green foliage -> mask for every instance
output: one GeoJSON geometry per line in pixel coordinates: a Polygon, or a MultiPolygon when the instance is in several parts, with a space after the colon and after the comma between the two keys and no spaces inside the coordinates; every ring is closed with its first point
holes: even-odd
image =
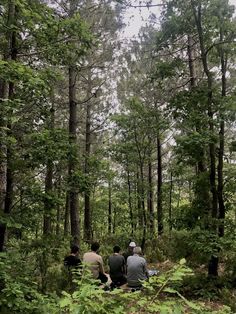
{"type": "Polygon", "coordinates": [[[13,255],[4,253],[2,253],[0,259],[0,281],[1,285],[0,300],[0,307],[1,313],[30,313],[56,313],[57,304],[55,299],[46,296],[39,293],[37,287],[37,283],[32,280],[32,272],[30,275],[29,269],[31,269],[30,264],[29,266],[30,261],[16,260],[20,257],[17,253],[13,260],[13,255]],[[21,271],[17,268],[20,267],[21,271]]]}
{"type": "Polygon", "coordinates": [[[86,272],[83,274],[81,279],[77,280],[78,290],[77,290],[71,294],[64,292],[60,304],[63,313],[105,313],[113,314],[126,313],[158,313],[162,314],[167,313],[185,313],[186,309],[192,313],[212,313],[210,310],[204,309],[197,303],[188,301],[179,291],[182,286],[184,277],[192,276],[192,271],[185,266],[185,261],[183,258],[178,265],[166,273],[159,276],[150,277],[149,281],[144,283],[144,290],[132,293],[130,292],[125,292],[120,289],[114,290],[110,292],[106,292],[93,283],[86,272]],[[172,297],[176,295],[176,299],[172,297]]]}
{"type": "MultiPolygon", "coordinates": [[[[171,260],[176,261],[183,257],[187,259],[188,262],[189,258],[190,257],[191,257],[193,252],[192,245],[190,238],[191,232],[186,230],[183,230],[179,231],[172,231],[171,236],[170,238],[169,235],[163,235],[163,238],[161,242],[160,240],[159,246],[161,250],[163,250],[165,256],[168,256],[171,260]]],[[[199,253],[197,257],[199,258],[199,253]]]]}
{"type": "Polygon", "coordinates": [[[73,276],[75,282],[70,286],[70,279],[65,269],[61,270],[62,262],[62,254],[63,248],[55,244],[49,251],[51,241],[34,241],[30,247],[28,243],[15,243],[18,249],[12,247],[12,251],[1,255],[0,266],[0,281],[1,285],[0,300],[0,305],[1,313],[53,313],[57,314],[62,313],[83,313],[87,314],[100,313],[118,314],[127,313],[185,313],[186,309],[190,313],[231,313],[225,307],[225,312],[209,310],[198,302],[189,301],[186,297],[192,298],[199,297],[209,297],[211,298],[224,293],[225,301],[227,298],[227,292],[226,288],[221,292],[222,287],[225,287],[224,283],[219,281],[212,282],[196,277],[190,269],[186,267],[184,258],[170,269],[157,276],[150,277],[148,282],[144,282],[144,290],[132,293],[126,292],[121,289],[117,289],[112,291],[105,291],[99,286],[97,281],[91,278],[91,272],[85,267],[82,273],[75,272],[73,276]],[[45,290],[43,294],[37,289],[45,290]],[[61,296],[61,288],[65,290],[61,296]],[[55,296],[56,291],[59,296],[55,296]]]}
{"type": "Polygon", "coordinates": [[[199,220],[201,217],[201,212],[197,210],[190,204],[182,204],[184,205],[180,205],[179,208],[177,208],[174,216],[172,220],[172,225],[174,229],[178,230],[185,229],[190,230],[194,228],[199,222],[199,220]]]}
{"type": "Polygon", "coordinates": [[[230,307],[231,311],[231,313],[235,313],[236,311],[236,304],[235,289],[231,287],[229,288],[225,287],[227,288],[223,288],[220,293],[220,297],[223,301],[225,305],[226,304],[230,307]]]}
{"type": "Polygon", "coordinates": [[[25,159],[29,162],[29,166],[33,167],[41,165],[41,164],[46,165],[48,161],[55,162],[60,162],[61,160],[65,160],[68,154],[69,147],[68,140],[68,135],[66,131],[62,129],[55,129],[51,130],[44,130],[40,133],[31,133],[26,139],[26,143],[29,145],[30,149],[24,153],[26,154],[25,159]]]}
{"type": "Polygon", "coordinates": [[[47,87],[45,80],[44,82],[44,71],[40,72],[41,71],[36,71],[30,67],[20,62],[16,61],[6,61],[0,60],[0,79],[12,82],[17,83],[21,82],[33,91],[39,90],[41,93],[43,89],[48,89],[48,85],[47,87]]]}
{"type": "Polygon", "coordinates": [[[167,78],[172,77],[182,70],[183,68],[183,63],[181,59],[179,58],[177,58],[172,61],[168,62],[161,61],[163,62],[158,62],[156,65],[156,70],[152,78],[155,79],[159,79],[163,80],[167,78]]]}
{"type": "Polygon", "coordinates": [[[98,313],[104,314],[109,313],[115,313],[119,314],[124,313],[125,305],[119,304],[117,296],[118,296],[117,292],[111,292],[109,296],[100,288],[91,280],[86,279],[86,281],[83,276],[82,278],[78,283],[78,290],[72,293],[71,295],[65,292],[63,293],[64,297],[61,299],[60,304],[63,313],[89,313],[93,314],[98,313]]]}
{"type": "Polygon", "coordinates": [[[167,235],[163,235],[163,239],[158,243],[159,249],[163,252],[164,256],[166,256],[175,261],[179,260],[182,257],[186,258],[187,262],[193,266],[196,267],[201,265],[207,263],[209,259],[212,254],[219,255],[219,249],[223,249],[223,245],[221,240],[213,233],[208,230],[205,230],[197,227],[192,230],[186,230],[172,231],[171,236],[167,235]]]}
{"type": "Polygon", "coordinates": [[[220,296],[221,292],[221,288],[226,287],[224,280],[224,278],[210,278],[203,273],[200,273],[190,278],[185,278],[183,282],[183,287],[182,285],[181,291],[186,297],[190,298],[199,299],[203,299],[218,300],[220,296]]]}

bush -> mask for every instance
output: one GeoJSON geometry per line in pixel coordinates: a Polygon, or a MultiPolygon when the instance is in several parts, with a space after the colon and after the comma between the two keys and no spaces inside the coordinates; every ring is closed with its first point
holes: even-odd
{"type": "Polygon", "coordinates": [[[28,314],[33,313],[37,314],[56,313],[58,308],[55,298],[50,297],[40,294],[37,289],[37,283],[33,281],[33,277],[27,276],[25,272],[22,272],[23,268],[22,269],[15,267],[20,265],[12,263],[12,261],[6,253],[0,255],[0,280],[2,288],[0,294],[0,313],[26,313],[28,314]]]}

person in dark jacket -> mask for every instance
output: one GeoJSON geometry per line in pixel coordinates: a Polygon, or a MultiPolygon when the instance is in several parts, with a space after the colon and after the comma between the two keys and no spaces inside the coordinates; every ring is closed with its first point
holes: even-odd
{"type": "Polygon", "coordinates": [[[81,275],[82,267],[82,263],[78,255],[79,253],[79,247],[76,245],[72,245],[70,254],[64,258],[64,262],[66,278],[67,284],[66,282],[67,289],[71,292],[75,291],[77,286],[77,285],[74,281],[74,279],[80,279],[81,275]]]}
{"type": "Polygon", "coordinates": [[[133,255],[133,251],[136,246],[136,243],[132,241],[129,243],[128,249],[127,251],[123,253],[123,255],[125,259],[125,263],[127,263],[127,259],[128,257],[133,255]]]}
{"type": "Polygon", "coordinates": [[[79,252],[79,247],[76,245],[72,245],[71,247],[71,251],[70,255],[66,256],[64,260],[64,266],[68,267],[68,269],[75,268],[75,269],[80,267],[83,264],[78,256],[79,252]]]}
{"type": "Polygon", "coordinates": [[[126,283],[127,281],[125,275],[125,260],[124,256],[120,255],[120,248],[117,244],[113,249],[113,253],[110,257],[109,255],[108,263],[110,271],[110,277],[112,281],[111,286],[111,288],[116,287],[118,287],[126,283]]]}

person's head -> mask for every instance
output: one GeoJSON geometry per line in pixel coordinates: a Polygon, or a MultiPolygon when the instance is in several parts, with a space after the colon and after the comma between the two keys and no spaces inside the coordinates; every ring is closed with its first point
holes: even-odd
{"type": "Polygon", "coordinates": [[[98,242],[94,242],[93,244],[92,242],[91,249],[92,251],[97,252],[100,246],[98,242]]]}
{"type": "Polygon", "coordinates": [[[113,248],[113,252],[115,253],[119,253],[121,249],[120,248],[118,245],[115,245],[113,248]]]}
{"type": "Polygon", "coordinates": [[[76,245],[72,245],[71,248],[71,254],[76,254],[74,255],[78,254],[79,250],[79,247],[76,245]]]}
{"type": "Polygon", "coordinates": [[[129,243],[129,248],[128,246],[129,251],[133,251],[136,246],[136,243],[132,241],[129,243]]]}
{"type": "Polygon", "coordinates": [[[142,251],[141,247],[137,246],[133,249],[133,253],[135,254],[142,255],[142,251]]]}

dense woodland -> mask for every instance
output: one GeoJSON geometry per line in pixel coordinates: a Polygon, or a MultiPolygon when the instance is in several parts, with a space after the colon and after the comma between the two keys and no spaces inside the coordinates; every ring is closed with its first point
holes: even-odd
{"type": "Polygon", "coordinates": [[[226,0],[165,0],[161,1],[63,0],[1,0],[0,7],[0,313],[220,313],[236,313],[236,119],[236,29],[235,8],[226,0]],[[154,277],[146,284],[146,291],[134,293],[115,291],[108,293],[92,284],[88,274],[83,275],[73,293],[67,290],[67,282],[63,267],[63,260],[72,243],[79,245],[81,256],[95,240],[100,242],[105,264],[114,244],[119,244],[124,252],[130,240],[137,242],[142,248],[150,266],[160,269],[160,276],[154,277]],[[133,8],[135,14],[139,14],[145,6],[151,11],[148,23],[141,27],[138,36],[128,40],[124,35],[126,10],[133,8]]]}

